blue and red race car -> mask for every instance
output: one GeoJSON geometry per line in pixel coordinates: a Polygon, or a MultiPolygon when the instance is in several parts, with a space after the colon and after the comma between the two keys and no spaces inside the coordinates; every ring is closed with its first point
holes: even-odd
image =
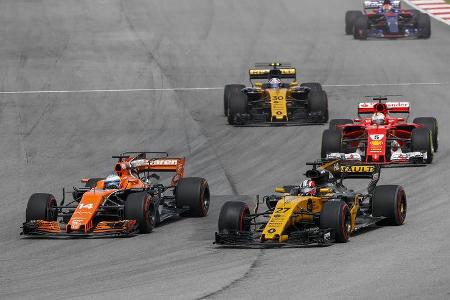
{"type": "Polygon", "coordinates": [[[402,9],[399,1],[384,0],[382,1],[364,1],[364,12],[358,11],[347,11],[345,19],[345,28],[346,34],[353,34],[355,39],[364,40],[368,38],[417,38],[426,39],[431,36],[430,16],[417,10],[412,10],[402,9]]]}

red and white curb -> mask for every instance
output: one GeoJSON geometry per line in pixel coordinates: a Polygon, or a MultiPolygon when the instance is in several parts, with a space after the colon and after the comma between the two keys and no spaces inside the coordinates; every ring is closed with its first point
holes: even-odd
{"type": "Polygon", "coordinates": [[[413,7],[423,12],[428,13],[432,17],[449,25],[450,25],[450,4],[448,4],[443,0],[403,0],[407,3],[413,7]]]}

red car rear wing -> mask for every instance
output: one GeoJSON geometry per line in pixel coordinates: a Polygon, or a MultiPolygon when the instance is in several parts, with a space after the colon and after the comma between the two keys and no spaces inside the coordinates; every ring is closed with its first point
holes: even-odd
{"type": "Polygon", "coordinates": [[[408,102],[387,102],[383,103],[377,102],[362,102],[364,103],[359,103],[358,110],[358,114],[372,114],[376,112],[391,113],[409,113],[410,111],[410,103],[408,102]]]}

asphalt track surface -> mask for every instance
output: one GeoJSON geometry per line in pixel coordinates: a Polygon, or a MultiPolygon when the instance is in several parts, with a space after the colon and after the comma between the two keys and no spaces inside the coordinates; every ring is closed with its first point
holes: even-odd
{"type": "Polygon", "coordinates": [[[356,41],[344,34],[344,11],[360,7],[360,0],[321,1],[311,0],[294,1],[238,0],[232,1],[66,0],[6,0],[0,2],[0,91],[219,87],[229,83],[247,83],[247,67],[257,61],[287,61],[298,67],[300,80],[349,85],[372,83],[443,83],[438,85],[358,87],[328,87],[330,118],[353,116],[361,96],[375,94],[401,94],[412,103],[412,116],[435,116],[439,119],[440,147],[432,166],[419,169],[383,170],[381,183],[399,183],[406,188],[409,204],[405,226],[379,228],[352,237],[349,243],[320,248],[261,250],[219,249],[212,245],[219,210],[224,201],[232,199],[252,199],[257,194],[270,193],[277,184],[297,183],[305,169],[304,162],[318,157],[323,126],[280,128],[234,128],[227,125],[222,113],[222,90],[14,94],[0,94],[0,166],[1,170],[0,233],[0,299],[108,298],[153,299],[313,298],[319,299],[450,299],[450,258],[448,181],[450,157],[449,146],[450,26],[432,20],[433,34],[430,40],[356,41]],[[200,219],[182,219],[159,226],[150,234],[127,239],[69,240],[32,240],[19,238],[19,227],[24,219],[27,199],[33,192],[51,192],[60,197],[62,188],[77,185],[79,178],[104,176],[110,173],[114,162],[109,156],[127,150],[163,150],[188,157],[187,175],[207,177],[213,196],[209,217],[200,219]]]}

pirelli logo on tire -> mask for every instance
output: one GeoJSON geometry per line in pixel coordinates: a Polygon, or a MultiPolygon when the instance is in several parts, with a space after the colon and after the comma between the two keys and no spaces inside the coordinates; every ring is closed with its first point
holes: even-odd
{"type": "Polygon", "coordinates": [[[340,168],[341,173],[373,173],[375,169],[375,167],[374,166],[362,165],[360,166],[341,166],[341,170],[340,168]]]}

